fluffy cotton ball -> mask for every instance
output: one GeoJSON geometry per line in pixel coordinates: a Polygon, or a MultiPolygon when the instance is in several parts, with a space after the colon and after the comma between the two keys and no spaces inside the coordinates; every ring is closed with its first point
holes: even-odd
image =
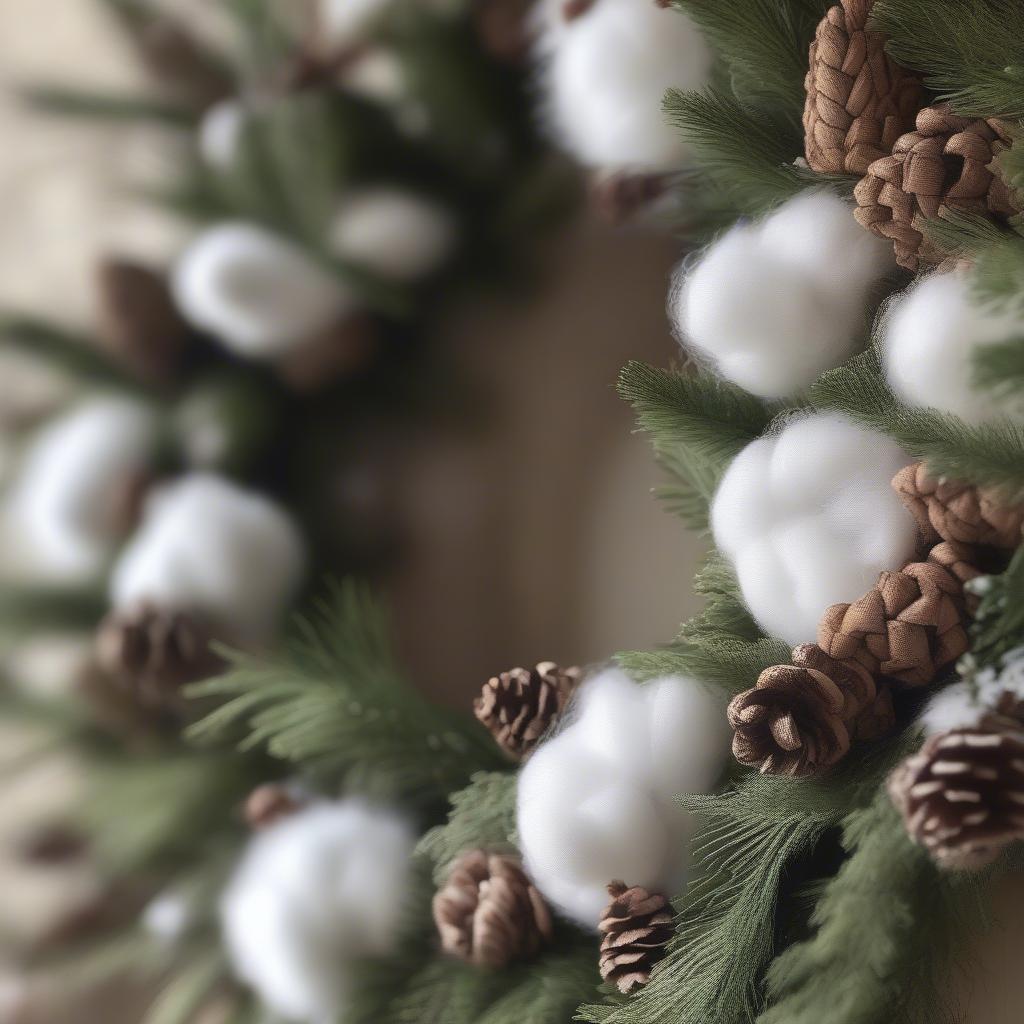
{"type": "Polygon", "coordinates": [[[117,544],[125,487],[135,475],[145,470],[152,457],[159,429],[157,416],[142,403],[118,397],[102,397],[83,402],[44,428],[30,445],[11,488],[5,511],[5,531],[11,550],[11,560],[23,565],[33,576],[56,583],[78,584],[98,575],[117,544]]]}
{"type": "Polygon", "coordinates": [[[695,266],[681,265],[670,296],[670,314],[681,342],[709,359],[723,376],[756,395],[768,398],[786,398],[813,382],[820,373],[841,364],[866,336],[869,292],[895,266],[891,245],[858,226],[847,203],[828,192],[811,192],[792,199],[760,223],[737,226],[711,246],[695,266]]]}
{"type": "Polygon", "coordinates": [[[393,52],[379,47],[370,47],[358,53],[342,70],[342,83],[347,90],[388,107],[396,106],[407,98],[409,89],[406,74],[401,62],[393,52]]]}
{"type": "Polygon", "coordinates": [[[397,189],[373,189],[351,195],[346,199],[331,228],[331,248],[339,256],[389,279],[406,282],[422,277],[437,269],[450,253],[455,240],[455,228],[451,215],[435,203],[397,189]]]}
{"type": "Polygon", "coordinates": [[[667,89],[693,89],[705,84],[712,60],[709,48],[695,24],[681,12],[660,7],[651,0],[600,0],[568,24],[563,17],[564,0],[542,0],[538,13],[539,51],[543,68],[542,84],[548,115],[557,134],[572,153],[585,164],[599,168],[632,169],[656,172],[676,169],[685,162],[686,150],[678,130],[668,122],[661,107],[667,89]]]}
{"type": "Polygon", "coordinates": [[[986,345],[1024,337],[1024,314],[984,306],[972,297],[970,274],[957,272],[933,275],[918,282],[894,302],[884,325],[882,337],[886,374],[895,393],[908,405],[932,407],[958,416],[971,423],[980,423],[1000,415],[1024,413],[1019,404],[1001,402],[992,393],[971,388],[972,357],[986,345]]]}
{"type": "Polygon", "coordinates": [[[352,799],[336,803],[312,805],[253,838],[221,901],[221,916],[227,949],[238,976],[252,987],[272,1012],[305,1024],[333,1024],[342,1013],[357,959],[388,953],[392,947],[408,895],[413,836],[406,822],[394,813],[352,799]]]}
{"type": "Polygon", "coordinates": [[[142,913],[142,925],[146,932],[162,943],[169,944],[177,943],[186,933],[193,923],[194,915],[193,908],[188,898],[180,892],[169,891],[158,896],[145,906],[142,913]]]}
{"type": "Polygon", "coordinates": [[[947,688],[934,698],[922,716],[922,722],[928,735],[976,726],[984,716],[994,710],[1003,692],[1009,692],[1019,701],[1024,701],[1024,648],[1017,648],[1005,654],[999,666],[990,667],[978,672],[970,683],[961,682],[947,688]]]}
{"type": "Polygon", "coordinates": [[[150,498],[143,523],[118,560],[111,579],[111,599],[116,608],[146,600],[162,607],[189,611],[209,620],[238,640],[256,643],[273,635],[301,580],[304,566],[303,543],[291,518],[269,499],[247,491],[213,474],[192,474],[166,487],[150,498]]]}
{"type": "Polygon", "coordinates": [[[729,744],[723,707],[698,683],[681,677],[668,677],[640,686],[618,671],[609,670],[588,681],[582,689],[573,722],[537,750],[520,772],[517,797],[518,837],[528,871],[543,894],[554,906],[584,926],[595,927],[608,900],[606,884],[618,879],[675,896],[683,888],[687,868],[685,848],[693,827],[692,818],[673,801],[679,794],[707,792],[719,776],[729,744]]]}
{"type": "Polygon", "coordinates": [[[297,246],[255,225],[234,222],[217,225],[199,236],[179,261],[171,280],[178,307],[197,327],[217,335],[224,344],[241,355],[258,359],[272,359],[293,351],[339,320],[355,306],[353,296],[336,277],[307,257],[297,246]]]}
{"type": "Polygon", "coordinates": [[[859,426],[836,414],[817,414],[793,421],[780,432],[750,443],[731,463],[714,498],[711,517],[715,543],[734,565],[746,604],[766,632],[793,644],[815,641],[820,618],[831,604],[854,601],[873,586],[880,571],[900,568],[914,554],[917,537],[916,525],[889,484],[894,474],[912,460],[889,438],[859,426]]]}
{"type": "Polygon", "coordinates": [[[248,118],[248,113],[244,105],[235,98],[221,101],[214,105],[204,114],[198,129],[198,147],[203,160],[212,167],[222,169],[230,167],[237,158],[242,137],[248,118]]]}
{"type": "Polygon", "coordinates": [[[457,12],[463,0],[404,0],[318,0],[318,20],[322,43],[329,48],[344,48],[362,42],[392,10],[405,6],[414,6],[444,16],[457,12]]]}

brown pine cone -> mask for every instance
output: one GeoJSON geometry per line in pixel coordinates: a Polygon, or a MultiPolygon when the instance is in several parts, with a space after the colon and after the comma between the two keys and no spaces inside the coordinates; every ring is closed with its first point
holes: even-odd
{"type": "Polygon", "coordinates": [[[926,849],[941,867],[953,869],[977,869],[992,863],[1007,844],[1024,836],[1024,735],[1018,722],[1010,725],[1002,719],[983,721],[977,727],[957,729],[931,736],[918,753],[905,760],[891,775],[888,785],[890,796],[902,814],[909,836],[926,849]]]}
{"type": "Polygon", "coordinates": [[[651,893],[641,887],[628,887],[619,880],[607,886],[612,901],[604,911],[599,927],[602,937],[599,967],[602,979],[614,983],[622,994],[628,995],[648,982],[653,967],[665,954],[674,932],[673,914],[668,901],[663,895],[651,893]]]}
{"type": "Polygon", "coordinates": [[[964,592],[964,582],[980,574],[971,564],[972,550],[963,546],[945,542],[934,547],[925,562],[911,563],[898,572],[883,572],[872,590],[853,604],[837,604],[828,609],[819,625],[818,644],[827,654],[842,661],[857,661],[873,675],[883,675],[908,687],[924,686],[934,681],[940,670],[954,661],[969,649],[966,627],[971,599],[964,592]]]}
{"type": "Polygon", "coordinates": [[[926,107],[917,115],[916,130],[899,137],[891,154],[873,162],[854,191],[858,206],[854,216],[864,228],[893,241],[898,263],[915,272],[922,261],[939,262],[945,255],[926,242],[923,231],[926,220],[957,211],[986,215],[1000,222],[1019,212],[1015,199],[995,167],[996,158],[1011,143],[1004,125],[996,119],[975,119],[954,115],[946,105],[926,107]]]}
{"type": "Polygon", "coordinates": [[[552,918],[543,898],[527,877],[517,857],[475,850],[465,854],[455,863],[447,882],[434,896],[433,915],[445,951],[479,967],[500,968],[517,959],[532,956],[553,937],[552,918]]]}
{"type": "Polygon", "coordinates": [[[730,703],[727,717],[734,731],[733,754],[740,763],[759,767],[762,772],[803,776],[817,773],[837,763],[848,752],[853,738],[867,739],[889,730],[895,721],[888,687],[878,685],[869,672],[856,662],[841,663],[814,645],[807,644],[794,648],[791,665],[770,667],[761,674],[754,688],[736,696],[730,703]]]}
{"type": "Polygon", "coordinates": [[[995,491],[982,489],[967,484],[929,477],[925,464],[917,463],[906,467],[893,479],[892,485],[909,511],[913,514],[927,543],[936,543],[941,540],[967,545],[985,546],[1012,550],[1021,544],[1024,521],[1024,505],[1009,506],[1000,501],[995,491]]]}
{"type": "Polygon", "coordinates": [[[514,760],[522,760],[530,754],[544,734],[560,715],[581,680],[581,671],[577,668],[562,669],[552,662],[541,662],[532,670],[516,668],[489,679],[474,704],[474,712],[479,721],[491,731],[502,750],[514,760]]]}
{"type": "Polygon", "coordinates": [[[803,116],[806,160],[813,170],[827,174],[866,173],[872,162],[889,154],[900,136],[911,130],[924,98],[921,83],[917,76],[896,64],[885,52],[885,35],[866,29],[873,0],[842,0],[822,19],[810,48],[810,67],[805,80],[806,102],[803,116]]]}

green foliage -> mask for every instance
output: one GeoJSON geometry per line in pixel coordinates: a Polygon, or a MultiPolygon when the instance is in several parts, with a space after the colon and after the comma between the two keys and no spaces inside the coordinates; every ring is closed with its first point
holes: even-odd
{"type": "Polygon", "coordinates": [[[963,659],[967,664],[960,668],[982,668],[997,664],[1008,651],[1020,646],[1024,640],[1024,546],[1017,549],[1006,571],[1000,575],[982,577],[969,583],[970,590],[980,598],[971,628],[972,641],[970,653],[963,659]]]}
{"type": "Polygon", "coordinates": [[[233,670],[225,676],[191,687],[192,695],[223,704],[188,732],[193,740],[216,743],[241,730],[241,750],[264,748],[271,756],[336,782],[415,803],[436,804],[464,785],[474,772],[504,766],[491,736],[474,721],[430,703],[405,681],[394,660],[386,617],[358,584],[335,586],[329,599],[316,603],[314,616],[297,620],[297,633],[280,657],[268,661],[232,654],[233,670]]]}
{"type": "Polygon", "coordinates": [[[42,85],[28,88],[23,93],[24,99],[40,112],[66,117],[123,122],[153,121],[176,127],[188,127],[194,122],[194,113],[174,103],[143,96],[110,94],[42,85]]]}

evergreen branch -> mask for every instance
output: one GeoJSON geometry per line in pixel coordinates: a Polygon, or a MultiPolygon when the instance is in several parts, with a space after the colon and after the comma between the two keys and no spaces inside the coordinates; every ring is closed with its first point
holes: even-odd
{"type": "Polygon", "coordinates": [[[26,631],[39,632],[52,628],[92,630],[108,609],[108,601],[102,591],[90,588],[63,589],[55,587],[38,587],[6,583],[0,589],[0,636],[6,633],[19,634],[22,640],[26,631]]]}
{"type": "Polygon", "coordinates": [[[966,662],[969,667],[984,667],[997,664],[1005,654],[1021,645],[1021,639],[1024,635],[1024,546],[1017,549],[1006,571],[998,576],[983,577],[971,584],[971,591],[981,598],[971,626],[972,641],[970,652],[961,662],[961,675],[966,662]]]}
{"type": "Polygon", "coordinates": [[[142,1024],[186,1024],[197,1019],[200,1010],[217,985],[227,976],[228,966],[223,953],[218,951],[212,956],[196,960],[174,974],[158,994],[142,1020],[142,1024]]]}
{"type": "Polygon", "coordinates": [[[982,346],[976,349],[972,357],[971,376],[971,386],[977,389],[990,391],[999,396],[1003,396],[1024,390],[1024,337],[1018,336],[1003,341],[982,346]]]}
{"type": "Polygon", "coordinates": [[[90,92],[78,88],[70,89],[52,85],[38,85],[25,88],[22,92],[23,100],[42,113],[63,117],[122,122],[153,121],[177,127],[189,128],[194,124],[195,116],[193,112],[179,105],[151,97],[90,92]]]}

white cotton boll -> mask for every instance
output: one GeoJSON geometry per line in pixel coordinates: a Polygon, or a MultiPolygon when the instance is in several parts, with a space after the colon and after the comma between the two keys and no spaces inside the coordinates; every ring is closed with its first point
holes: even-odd
{"type": "Polygon", "coordinates": [[[222,478],[209,474],[191,474],[157,492],[149,501],[143,523],[118,560],[111,577],[111,599],[116,608],[147,601],[166,608],[192,612],[241,642],[259,643],[273,636],[302,579],[305,558],[302,540],[291,518],[268,498],[244,490],[222,478]]]}
{"type": "Polygon", "coordinates": [[[917,527],[889,483],[898,470],[912,461],[890,438],[859,426],[836,414],[818,414],[791,421],[780,433],[753,441],[733,460],[715,495],[711,517],[715,543],[734,565],[746,605],[765,631],[794,645],[816,640],[819,618],[832,604],[855,601],[874,584],[880,571],[899,569],[915,554],[917,527]]]}
{"type": "Polygon", "coordinates": [[[330,241],[332,251],[338,256],[391,280],[409,282],[425,276],[436,270],[450,254],[456,238],[455,224],[450,213],[436,203],[400,190],[381,188],[355,193],[346,199],[331,228],[330,241]]]}
{"type": "Polygon", "coordinates": [[[238,158],[241,142],[248,118],[248,112],[243,104],[236,99],[227,99],[214,104],[203,116],[198,129],[198,146],[201,157],[211,167],[222,170],[231,167],[238,158]]]}
{"type": "Polygon", "coordinates": [[[396,106],[406,99],[409,93],[406,73],[401,62],[394,53],[379,47],[372,47],[359,54],[344,67],[342,82],[348,91],[388,107],[396,106]]]}
{"type": "Polygon", "coordinates": [[[527,870],[542,893],[560,911],[586,927],[595,927],[608,900],[607,883],[619,879],[674,896],[684,886],[687,867],[686,847],[693,820],[674,800],[681,794],[708,791],[720,775],[730,735],[722,706],[697,681],[671,676],[640,686],[618,671],[608,670],[585,682],[567,718],[568,724],[534,753],[520,772],[517,793],[517,831],[527,870]]]}
{"type": "Polygon", "coordinates": [[[328,47],[341,48],[358,42],[394,4],[395,0],[318,0],[319,25],[322,43],[328,47]]]}
{"type": "Polygon", "coordinates": [[[722,376],[758,396],[775,399],[791,396],[849,357],[866,335],[870,291],[895,266],[890,245],[858,227],[849,205],[829,192],[809,192],[789,201],[760,223],[737,226],[710,247],[693,267],[688,261],[678,269],[668,306],[679,340],[712,363],[722,376]]]}
{"type": "Polygon", "coordinates": [[[162,943],[169,944],[177,943],[186,933],[193,922],[194,914],[190,901],[180,892],[167,892],[158,896],[145,906],[142,913],[142,925],[146,932],[162,943]]]}
{"type": "Polygon", "coordinates": [[[354,307],[354,297],[336,277],[313,261],[296,245],[253,224],[234,222],[217,225],[201,234],[180,259],[172,277],[173,296],[185,316],[197,327],[216,335],[228,348],[243,356],[258,359],[272,359],[285,355],[333,325],[354,307]]]}
{"type": "Polygon", "coordinates": [[[43,581],[71,585],[85,582],[98,576],[117,545],[125,484],[149,466],[157,440],[159,425],[157,415],[142,403],[119,397],[102,397],[82,402],[44,428],[32,441],[17,472],[4,512],[5,537],[11,549],[11,560],[24,565],[27,573],[43,581]]]}
{"type": "Polygon", "coordinates": [[[413,835],[407,823],[394,812],[353,800],[314,804],[262,832],[251,841],[221,900],[221,917],[226,947],[238,978],[250,985],[273,1013],[303,1024],[333,1024],[342,1014],[358,960],[391,952],[408,899],[413,835]]]}
{"type": "Polygon", "coordinates": [[[675,170],[686,162],[686,148],[679,132],[664,115],[661,102],[667,89],[696,89],[705,83],[712,63],[710,49],[696,25],[679,11],[662,8],[649,0],[599,0],[567,25],[561,17],[562,0],[544,0],[537,18],[540,34],[538,49],[543,65],[543,92],[552,127],[570,151],[584,164],[605,169],[632,169],[653,172],[675,170]]]}
{"type": "Polygon", "coordinates": [[[932,274],[895,299],[881,331],[886,375],[896,395],[909,406],[936,408],[977,425],[1005,414],[1020,417],[1024,412],[1019,404],[1001,400],[998,395],[971,387],[973,356],[986,345],[1024,337],[1024,314],[982,306],[971,294],[971,277],[966,273],[932,274]]]}

